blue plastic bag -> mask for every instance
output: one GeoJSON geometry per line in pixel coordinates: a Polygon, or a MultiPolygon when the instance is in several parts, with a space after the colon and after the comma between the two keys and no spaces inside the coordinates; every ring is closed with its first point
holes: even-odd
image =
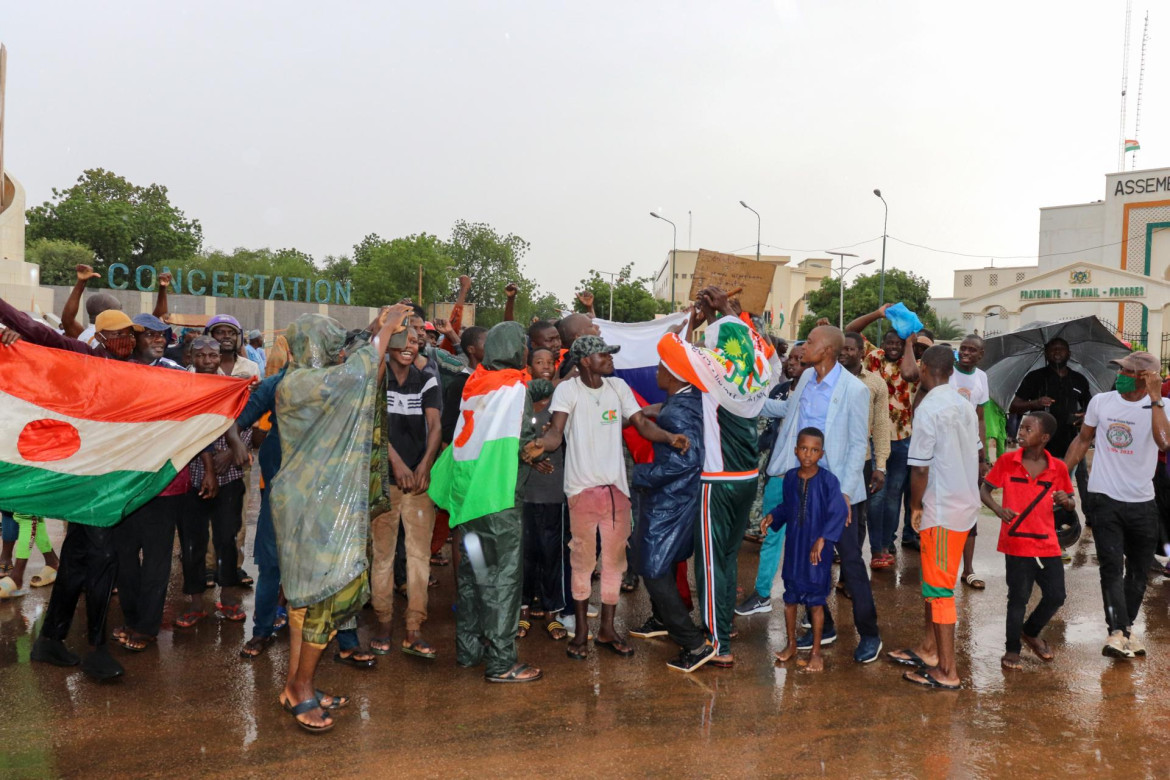
{"type": "Polygon", "coordinates": [[[923,325],[916,313],[909,310],[901,301],[887,308],[885,316],[890,322],[892,327],[901,339],[907,339],[911,334],[916,333],[922,329],[923,325]]]}

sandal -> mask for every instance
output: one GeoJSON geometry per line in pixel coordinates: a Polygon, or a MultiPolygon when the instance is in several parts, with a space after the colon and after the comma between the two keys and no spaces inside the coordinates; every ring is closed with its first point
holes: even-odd
{"type": "Polygon", "coordinates": [[[540,669],[524,664],[517,664],[502,675],[495,676],[491,675],[485,675],[485,680],[492,683],[526,683],[535,681],[541,679],[543,674],[540,669]],[[535,671],[534,675],[527,677],[522,677],[524,672],[535,671]]]}
{"type": "Polygon", "coordinates": [[[614,653],[622,657],[628,657],[634,655],[634,648],[623,642],[619,639],[615,639],[610,641],[594,640],[594,646],[604,647],[614,653]]]}
{"type": "Polygon", "coordinates": [[[1001,659],[1001,666],[1006,670],[1022,670],[1024,667],[1021,657],[1018,653],[1006,653],[1001,659]]]}
{"type": "Polygon", "coordinates": [[[372,654],[370,658],[356,658],[358,654],[366,655],[359,650],[354,650],[348,656],[344,655],[340,652],[334,654],[334,662],[360,669],[368,669],[376,666],[377,660],[372,654]]]}
{"type": "Polygon", "coordinates": [[[321,703],[322,710],[337,710],[346,707],[350,701],[349,696],[329,694],[317,688],[315,691],[317,698],[321,703]],[[332,700],[327,704],[324,702],[325,698],[332,700]]]}
{"type": "Polygon", "coordinates": [[[133,652],[141,652],[147,649],[153,638],[135,632],[131,632],[115,637],[115,641],[122,647],[128,651],[133,652]]]}
{"type": "Polygon", "coordinates": [[[212,570],[205,570],[205,589],[209,589],[215,587],[216,583],[216,573],[212,570]]]}
{"type": "Polygon", "coordinates": [[[0,578],[0,600],[7,600],[21,597],[27,594],[27,591],[19,588],[11,577],[7,576],[0,578]]]}
{"type": "Polygon", "coordinates": [[[230,622],[240,622],[246,620],[246,614],[240,605],[225,605],[221,602],[217,602],[216,607],[216,616],[230,622]]]}
{"type": "Polygon", "coordinates": [[[191,610],[180,615],[175,621],[174,625],[181,628],[189,628],[194,626],[201,620],[208,617],[208,612],[201,610],[191,610]]]}
{"type": "Polygon", "coordinates": [[[531,621],[522,619],[518,623],[518,630],[517,634],[518,638],[525,638],[531,628],[531,621]]]}
{"type": "Polygon", "coordinates": [[[971,573],[966,576],[963,581],[968,586],[977,590],[983,590],[986,586],[984,581],[975,574],[971,573]]]}
{"type": "Polygon", "coordinates": [[[286,627],[288,623],[288,612],[286,607],[282,606],[277,606],[276,615],[273,625],[273,630],[278,631],[286,627]]]}
{"type": "Polygon", "coordinates": [[[1047,642],[1041,639],[1021,634],[1021,639],[1024,645],[1028,647],[1037,657],[1046,662],[1051,662],[1055,656],[1047,642]]]}
{"type": "Polygon", "coordinates": [[[910,648],[905,648],[897,651],[891,651],[887,653],[887,657],[892,661],[901,665],[919,668],[923,668],[927,667],[927,663],[910,648]],[[904,657],[897,656],[895,653],[901,653],[904,657]]]}
{"type": "Polygon", "coordinates": [[[546,629],[548,632],[551,639],[555,641],[560,641],[565,639],[568,635],[566,628],[560,621],[555,619],[546,624],[546,629]]]}
{"type": "Polygon", "coordinates": [[[576,660],[585,660],[588,655],[588,648],[587,644],[576,645],[576,644],[570,643],[566,645],[566,653],[569,658],[576,660]]]}
{"type": "Polygon", "coordinates": [[[542,609],[531,609],[530,612],[529,617],[534,620],[543,620],[547,617],[547,613],[542,609]]]}
{"type": "Polygon", "coordinates": [[[433,660],[436,658],[437,653],[433,647],[428,644],[425,640],[417,639],[413,641],[407,640],[403,640],[401,647],[402,652],[418,657],[433,660]]]}
{"type": "Polygon", "coordinates": [[[0,563],[0,577],[9,576],[15,568],[14,563],[9,562],[7,563],[0,563]]]}
{"type": "Polygon", "coordinates": [[[253,637],[246,642],[239,652],[240,657],[248,659],[256,658],[262,654],[276,641],[274,636],[271,635],[262,637],[253,637]]]}
{"type": "Polygon", "coordinates": [[[929,672],[924,670],[920,670],[915,672],[907,672],[903,673],[902,678],[906,681],[919,686],[932,689],[951,690],[960,690],[962,685],[956,685],[946,684],[935,680],[929,672]],[[911,675],[916,675],[919,680],[911,675]]]}
{"type": "Polygon", "coordinates": [[[282,696],[280,702],[283,709],[292,715],[301,728],[311,733],[323,733],[334,728],[335,722],[317,698],[307,699],[293,707],[282,696]],[[322,725],[315,725],[304,722],[298,716],[309,712],[315,709],[321,709],[328,722],[322,725]]]}
{"type": "Polygon", "coordinates": [[[44,587],[53,584],[57,578],[57,570],[53,567],[45,565],[39,573],[31,577],[30,584],[33,587],[44,587]]]}
{"type": "Polygon", "coordinates": [[[372,637],[370,641],[370,651],[376,655],[389,655],[392,651],[391,645],[393,640],[387,635],[386,637],[372,637]]]}
{"type": "Polygon", "coordinates": [[[440,552],[431,556],[430,561],[430,565],[440,567],[444,567],[450,565],[450,559],[448,558],[440,552]]]}

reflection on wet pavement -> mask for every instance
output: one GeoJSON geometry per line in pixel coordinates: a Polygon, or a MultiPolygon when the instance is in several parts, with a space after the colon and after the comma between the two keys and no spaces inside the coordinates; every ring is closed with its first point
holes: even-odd
{"type": "MultiPolygon", "coordinates": [[[[736,668],[678,675],[664,666],[676,650],[668,640],[634,641],[638,654],[630,660],[592,652],[585,663],[569,661],[538,620],[521,645],[521,659],[545,669],[545,680],[531,685],[488,686],[481,672],[454,666],[452,568],[435,569],[441,585],[432,591],[426,636],[441,652],[435,663],[398,654],[381,657],[373,672],[335,665],[328,649],[318,676],[320,687],[354,697],[331,734],[315,737],[300,732],[277,704],[287,657],[286,637],[253,662],[236,654],[250,631],[251,597],[245,599],[249,625],[204,621],[191,631],[173,630],[171,624],[181,600],[177,558],[166,619],[157,647],[136,655],[111,647],[128,672],[121,682],[99,687],[76,670],[29,665],[29,650],[49,594],[39,590],[16,602],[0,604],[0,701],[5,715],[0,732],[0,778],[95,776],[270,776],[282,771],[304,776],[505,776],[581,772],[594,776],[734,776],[989,777],[1037,774],[1164,776],[1168,759],[1170,664],[1169,583],[1153,574],[1137,629],[1151,650],[1147,660],[1113,662],[1099,654],[1105,635],[1093,542],[1083,539],[1066,569],[1069,600],[1046,631],[1058,659],[1046,665],[1025,650],[1023,672],[1001,670],[1006,594],[1002,556],[995,552],[995,518],[982,516],[976,567],[989,586],[982,592],[959,590],[957,643],[963,691],[925,692],[900,681],[901,669],[883,660],[864,666],[850,660],[856,642],[847,600],[830,597],[841,638],[826,652],[826,672],[816,676],[770,661],[785,642],[782,611],[737,619],[736,668]]],[[[922,630],[922,606],[915,555],[902,554],[896,566],[872,576],[886,651],[914,643],[922,630]]],[[[642,591],[624,595],[617,617],[626,628],[643,622],[649,610],[642,591]]],[[[759,547],[745,544],[740,556],[740,584],[752,587],[759,547]]],[[[69,644],[81,650],[84,611],[80,611],[69,644]]],[[[121,617],[115,601],[111,625],[121,617]]]]}

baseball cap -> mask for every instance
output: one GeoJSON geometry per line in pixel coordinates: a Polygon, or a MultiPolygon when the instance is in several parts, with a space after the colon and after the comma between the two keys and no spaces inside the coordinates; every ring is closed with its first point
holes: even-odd
{"type": "Polygon", "coordinates": [[[149,313],[141,313],[132,318],[132,323],[137,326],[141,326],[138,330],[149,330],[159,332],[168,332],[172,329],[167,324],[160,319],[149,313]]]}
{"type": "Polygon", "coordinates": [[[622,348],[616,345],[607,345],[601,336],[585,335],[577,337],[570,350],[570,358],[575,361],[596,354],[615,354],[622,348]]]}
{"type": "Polygon", "coordinates": [[[98,314],[94,321],[94,328],[96,332],[109,331],[117,331],[129,328],[139,331],[145,330],[143,326],[137,325],[122,310],[109,309],[98,314]]]}
{"type": "Polygon", "coordinates": [[[916,335],[916,345],[924,346],[928,348],[935,345],[935,342],[928,336],[924,334],[920,333],[916,335]]]}
{"type": "Polygon", "coordinates": [[[1159,372],[1161,368],[1161,364],[1160,360],[1147,351],[1136,351],[1122,358],[1109,361],[1110,364],[1115,365],[1121,368],[1135,373],[1139,372],[1150,371],[1159,372]]]}
{"type": "Polygon", "coordinates": [[[438,331],[433,323],[429,321],[424,321],[424,330],[431,331],[438,331]]]}

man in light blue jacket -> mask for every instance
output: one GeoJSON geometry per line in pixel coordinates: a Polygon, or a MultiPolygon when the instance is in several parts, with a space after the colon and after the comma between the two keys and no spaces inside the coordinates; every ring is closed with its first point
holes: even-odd
{"type": "MultiPolygon", "coordinates": [[[[864,465],[869,453],[869,390],[862,382],[840,366],[837,358],[844,341],[842,330],[832,326],[819,326],[810,333],[802,359],[811,367],[802,374],[796,388],[779,409],[777,405],[766,406],[765,411],[784,417],[767,470],[770,479],[778,478],[796,465],[795,448],[798,431],[806,427],[816,427],[825,432],[825,455],[820,464],[837,477],[850,508],[850,519],[837,548],[841,558],[840,575],[852,595],[854,622],[861,637],[853,658],[860,663],[869,663],[880,655],[882,645],[878,631],[876,611],[867,572],[861,553],[858,525],[853,519],[867,496],[864,478],[864,465]]],[[[830,612],[826,607],[822,644],[829,644],[836,640],[836,630],[830,612]]],[[[809,631],[797,641],[799,650],[811,650],[812,637],[809,631]]]]}

